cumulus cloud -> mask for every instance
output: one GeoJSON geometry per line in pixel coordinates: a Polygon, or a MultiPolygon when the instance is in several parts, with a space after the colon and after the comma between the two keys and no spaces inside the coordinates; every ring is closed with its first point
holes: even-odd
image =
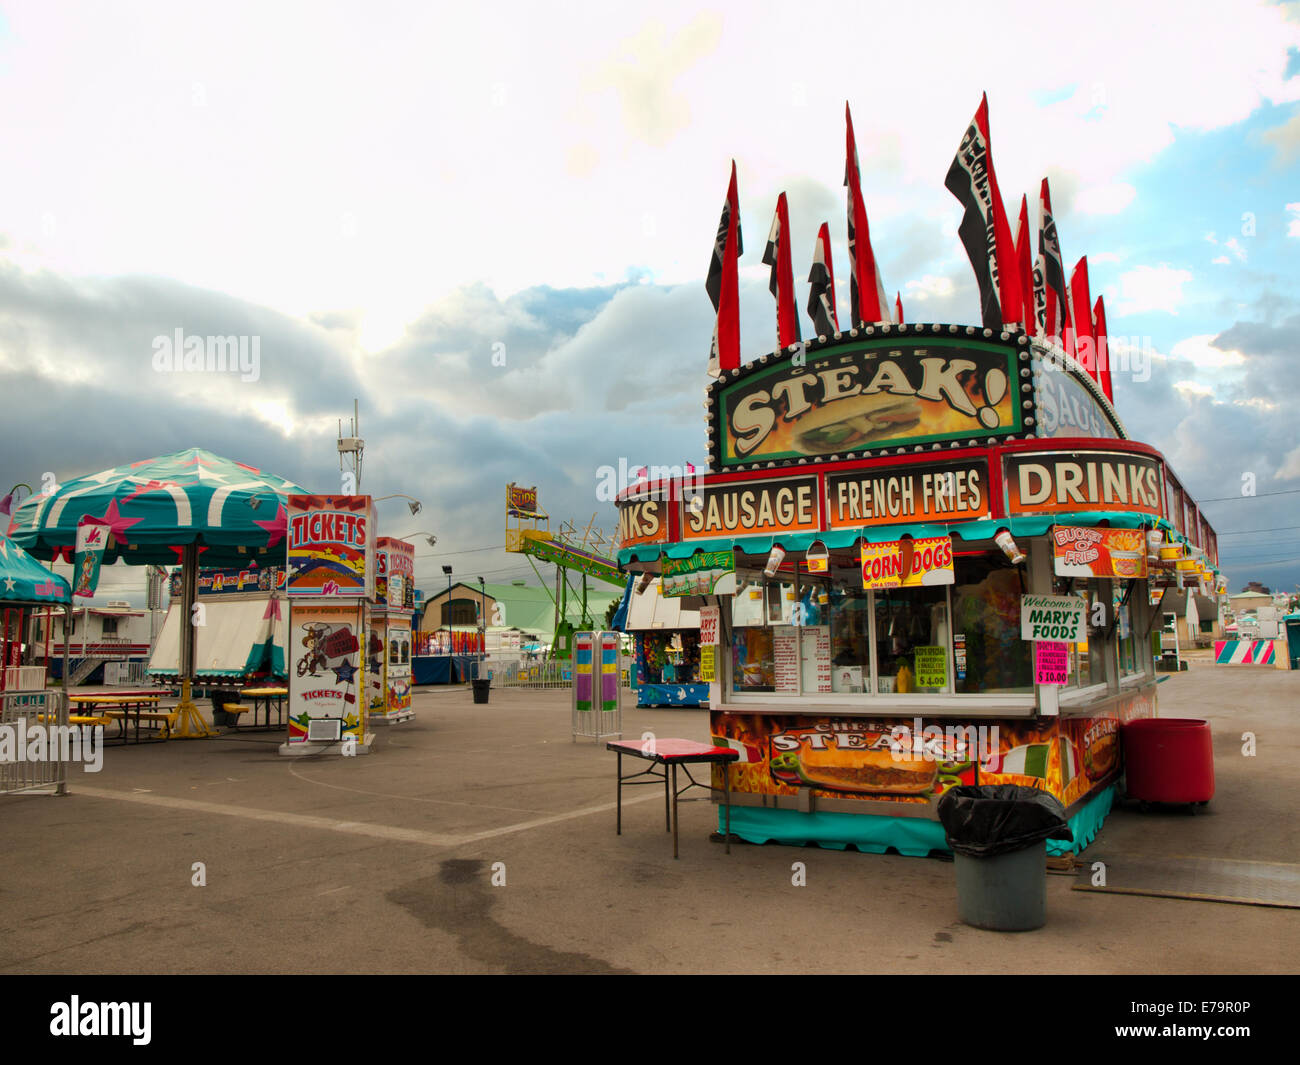
{"type": "Polygon", "coordinates": [[[1192,275],[1189,271],[1162,263],[1156,266],[1139,266],[1120,274],[1120,301],[1117,306],[1121,314],[1137,314],[1152,311],[1160,311],[1176,315],[1183,300],[1183,286],[1192,280],[1192,275]]]}

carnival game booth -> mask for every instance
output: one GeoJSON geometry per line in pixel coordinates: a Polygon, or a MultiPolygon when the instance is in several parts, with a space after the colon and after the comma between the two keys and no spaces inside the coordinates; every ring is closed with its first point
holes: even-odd
{"type": "MultiPolygon", "coordinates": [[[[284,599],[285,573],[283,567],[253,567],[238,568],[208,568],[199,570],[196,603],[202,605],[201,623],[194,623],[194,676],[199,686],[210,688],[251,680],[282,681],[287,677],[287,605],[284,599]]],[[[183,621],[181,602],[181,575],[178,570],[170,576],[171,601],[146,671],[151,680],[177,682],[180,676],[181,628],[183,621]]]]}
{"type": "Polygon", "coordinates": [[[376,579],[375,599],[369,621],[366,672],[370,722],[377,724],[395,724],[414,717],[411,705],[412,661],[412,616],[415,608],[414,569],[414,544],[390,537],[379,537],[375,549],[376,579]]]}
{"type": "Polygon", "coordinates": [[[1212,576],[1218,553],[1212,532],[1155,449],[1130,439],[1099,383],[1060,348],[1019,330],[885,323],[813,340],[726,372],[708,388],[710,472],[679,480],[640,484],[619,496],[622,568],[687,583],[683,609],[699,609],[714,742],[741,752],[730,772],[732,831],[752,842],[817,843],[915,855],[947,849],[935,802],[957,784],[1023,784],[1048,790],[1067,808],[1076,851],[1093,839],[1112,804],[1122,770],[1118,729],[1126,721],[1156,715],[1156,681],[1150,635],[1161,590],[1194,552],[1212,576]]]}
{"type": "Polygon", "coordinates": [[[673,706],[704,707],[709,706],[709,684],[700,680],[700,623],[698,610],[684,609],[682,597],[664,594],[662,581],[655,577],[632,582],[621,630],[634,637],[634,664],[631,678],[639,707],[673,706]]]}

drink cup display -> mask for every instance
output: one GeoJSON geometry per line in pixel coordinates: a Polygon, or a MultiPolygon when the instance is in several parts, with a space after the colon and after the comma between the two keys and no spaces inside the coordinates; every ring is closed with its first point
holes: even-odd
{"type": "Polygon", "coordinates": [[[994,539],[996,543],[1003,552],[1015,565],[1025,560],[1025,555],[1018,548],[1010,532],[1003,530],[997,533],[994,539]]]}

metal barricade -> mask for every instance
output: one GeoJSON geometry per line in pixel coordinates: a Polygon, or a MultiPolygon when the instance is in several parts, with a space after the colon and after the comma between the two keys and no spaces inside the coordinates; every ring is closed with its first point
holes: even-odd
{"type": "Polygon", "coordinates": [[[48,690],[0,693],[0,793],[16,793],[32,791],[47,791],[63,795],[66,791],[69,724],[66,695],[62,689],[48,690]]]}

